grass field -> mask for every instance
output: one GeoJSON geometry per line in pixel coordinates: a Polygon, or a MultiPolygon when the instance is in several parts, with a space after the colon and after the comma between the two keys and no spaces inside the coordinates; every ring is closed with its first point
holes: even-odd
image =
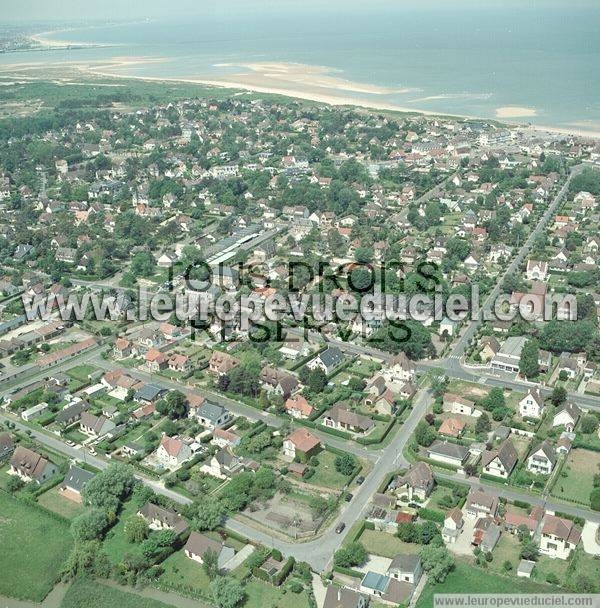
{"type": "Polygon", "coordinates": [[[67,522],[53,517],[38,507],[28,505],[0,491],[0,595],[22,599],[40,601],[49,593],[57,579],[60,570],[71,549],[72,542],[67,522]]]}
{"type": "Polygon", "coordinates": [[[491,593],[553,593],[557,588],[546,585],[542,585],[522,578],[512,577],[508,578],[500,576],[495,572],[489,572],[469,565],[464,562],[457,561],[455,569],[449,574],[444,582],[440,584],[427,584],[416,604],[416,608],[433,608],[434,594],[451,593],[476,593],[480,594],[491,593]]]}
{"type": "Polygon", "coordinates": [[[67,592],[59,608],[87,608],[91,606],[96,608],[170,608],[168,604],[132,593],[127,593],[101,584],[89,579],[81,578],[74,582],[67,592]]]}
{"type": "Polygon", "coordinates": [[[405,543],[398,538],[386,532],[365,529],[359,540],[364,546],[368,553],[374,554],[389,558],[393,558],[400,553],[407,554],[414,554],[418,553],[421,547],[415,544],[405,543]]]}
{"type": "Polygon", "coordinates": [[[558,498],[575,501],[588,505],[590,494],[593,488],[593,480],[594,476],[599,470],[598,466],[600,463],[600,453],[582,449],[573,449],[569,455],[567,461],[563,467],[552,491],[552,495],[558,498]]]}
{"type": "Polygon", "coordinates": [[[97,368],[91,365],[80,365],[69,369],[66,373],[68,376],[83,383],[88,382],[88,376],[98,370],[97,368]]]}
{"type": "Polygon", "coordinates": [[[124,530],[127,520],[137,512],[137,505],[132,501],[128,501],[124,506],[119,517],[119,521],[109,532],[104,542],[104,549],[112,564],[118,564],[127,553],[135,551],[136,545],[129,543],[125,537],[124,530]]]}
{"type": "Polygon", "coordinates": [[[299,594],[292,593],[289,590],[284,593],[285,585],[281,587],[275,587],[256,579],[252,579],[245,585],[246,599],[243,608],[309,608],[308,596],[305,591],[299,594]]]}
{"type": "Polygon", "coordinates": [[[183,585],[203,594],[206,598],[210,596],[210,591],[209,589],[210,581],[202,565],[186,557],[182,549],[169,556],[162,564],[164,572],[160,578],[161,582],[176,586],[183,585]]]}
{"type": "Polygon", "coordinates": [[[84,512],[86,508],[82,505],[62,496],[59,491],[58,487],[54,487],[38,497],[38,503],[47,509],[56,513],[68,519],[72,519],[84,512]]]}
{"type": "Polygon", "coordinates": [[[318,454],[319,466],[315,469],[315,473],[311,478],[307,480],[307,483],[318,486],[335,489],[341,489],[347,484],[350,478],[338,472],[335,467],[336,455],[331,452],[325,450],[318,454]]]}

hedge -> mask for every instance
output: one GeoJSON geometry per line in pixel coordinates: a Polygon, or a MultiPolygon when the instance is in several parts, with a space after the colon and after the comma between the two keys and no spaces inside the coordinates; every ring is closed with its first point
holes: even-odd
{"type": "Polygon", "coordinates": [[[287,577],[295,565],[295,561],[294,557],[290,556],[287,560],[283,568],[280,573],[273,577],[273,582],[276,586],[280,586],[287,577]]]}
{"type": "Polygon", "coordinates": [[[372,445],[382,443],[395,425],[396,423],[396,419],[392,418],[387,426],[381,436],[376,438],[366,437],[361,437],[356,440],[358,444],[365,445],[372,445]]]}
{"type": "Polygon", "coordinates": [[[338,566],[334,566],[333,569],[335,572],[349,576],[354,578],[358,578],[362,580],[363,576],[365,576],[361,572],[348,568],[338,566]]]}
{"type": "Polygon", "coordinates": [[[425,508],[420,508],[418,512],[419,518],[436,523],[444,523],[445,518],[445,514],[441,511],[435,509],[425,508]]]}

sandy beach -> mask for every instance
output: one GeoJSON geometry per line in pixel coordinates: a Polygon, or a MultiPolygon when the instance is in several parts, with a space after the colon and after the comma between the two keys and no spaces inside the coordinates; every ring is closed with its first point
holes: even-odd
{"type": "Polygon", "coordinates": [[[504,106],[496,109],[496,117],[501,118],[515,118],[532,117],[537,116],[537,110],[534,108],[529,108],[517,106],[504,106]]]}

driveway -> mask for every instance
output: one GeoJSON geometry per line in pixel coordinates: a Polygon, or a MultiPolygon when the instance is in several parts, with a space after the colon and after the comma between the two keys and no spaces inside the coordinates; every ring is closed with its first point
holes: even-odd
{"type": "Polygon", "coordinates": [[[457,555],[470,556],[473,554],[473,549],[471,542],[476,521],[476,519],[464,515],[464,525],[461,534],[457,537],[456,542],[447,545],[448,550],[457,555]]]}
{"type": "Polygon", "coordinates": [[[353,568],[356,570],[365,573],[369,571],[375,572],[381,574],[386,574],[390,565],[392,561],[390,558],[383,557],[377,555],[369,554],[367,560],[363,566],[353,568]]]}
{"type": "Polygon", "coordinates": [[[586,521],[582,531],[582,539],[585,552],[592,555],[600,555],[600,545],[596,542],[596,537],[599,525],[598,523],[586,521]]]}

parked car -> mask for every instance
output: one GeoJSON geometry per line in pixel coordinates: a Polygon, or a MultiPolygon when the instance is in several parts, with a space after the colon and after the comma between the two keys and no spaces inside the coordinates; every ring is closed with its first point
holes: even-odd
{"type": "Polygon", "coordinates": [[[356,483],[357,485],[361,485],[365,480],[364,476],[358,476],[356,479],[356,483]]]}
{"type": "Polygon", "coordinates": [[[346,493],[344,497],[346,501],[346,502],[350,502],[353,498],[353,494],[349,493],[346,493]]]}
{"type": "Polygon", "coordinates": [[[340,522],[336,528],[335,529],[335,533],[338,534],[339,534],[345,529],[346,525],[344,522],[340,522]]]}

